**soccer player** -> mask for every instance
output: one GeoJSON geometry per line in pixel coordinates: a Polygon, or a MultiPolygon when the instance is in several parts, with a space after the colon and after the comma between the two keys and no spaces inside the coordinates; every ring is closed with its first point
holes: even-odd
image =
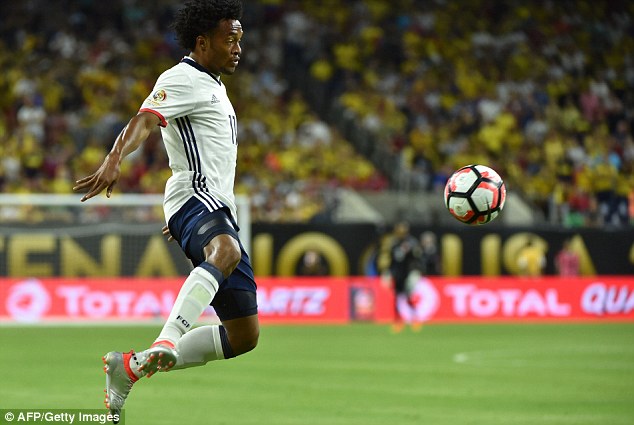
{"type": "Polygon", "coordinates": [[[403,330],[405,322],[410,323],[412,322],[410,295],[414,286],[409,283],[416,282],[420,276],[420,266],[421,248],[417,239],[411,234],[409,222],[401,221],[394,225],[393,236],[389,250],[389,265],[388,269],[383,271],[391,278],[395,296],[394,303],[394,309],[395,321],[392,327],[393,333],[398,333],[403,330]]]}
{"type": "Polygon", "coordinates": [[[177,12],[173,26],[179,42],[190,53],[177,64],[160,75],[151,94],[144,101],[137,115],[133,117],[117,137],[111,150],[95,173],[77,181],[74,191],[87,191],[80,201],[85,201],[104,191],[109,198],[120,175],[120,164],[123,158],[138,148],[156,126],[160,126],[172,173],[166,184],[164,200],[164,211],[167,224],[162,232],[176,240],[195,266],[182,286],[166,323],[152,346],[145,351],[124,353],[111,350],[104,357],[106,376],[106,405],[113,415],[119,413],[134,383],[144,376],[150,377],[157,372],[203,365],[212,360],[228,359],[248,352],[257,346],[259,334],[255,282],[250,261],[239,239],[233,189],[237,154],[236,116],[220,74],[233,75],[241,56],[240,42],[243,34],[241,23],[242,6],[239,0],[190,0],[177,12]],[[222,325],[192,327],[209,303],[213,306],[222,325]]]}

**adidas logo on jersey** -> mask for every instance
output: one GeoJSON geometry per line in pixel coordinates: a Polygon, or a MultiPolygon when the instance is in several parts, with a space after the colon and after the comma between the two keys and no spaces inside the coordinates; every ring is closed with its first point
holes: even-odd
{"type": "Polygon", "coordinates": [[[211,104],[215,104],[220,102],[218,98],[214,95],[212,95],[211,104]]]}

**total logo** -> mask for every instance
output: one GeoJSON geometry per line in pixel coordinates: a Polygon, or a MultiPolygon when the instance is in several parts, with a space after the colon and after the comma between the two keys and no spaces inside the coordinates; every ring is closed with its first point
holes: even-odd
{"type": "Polygon", "coordinates": [[[474,284],[466,283],[454,283],[438,288],[428,279],[421,276],[413,286],[411,293],[407,297],[397,298],[397,304],[400,314],[406,319],[425,321],[433,318],[442,306],[442,315],[452,317],[475,317],[479,318],[540,316],[545,317],[566,317],[571,314],[572,306],[560,300],[558,291],[553,288],[547,288],[543,292],[535,289],[502,288],[480,288],[474,284]]]}
{"type": "Polygon", "coordinates": [[[174,302],[176,294],[173,290],[162,291],[140,290],[118,290],[108,291],[98,290],[85,285],[47,285],[36,279],[29,279],[15,284],[9,287],[4,307],[9,317],[18,322],[36,322],[46,318],[72,318],[91,319],[144,317],[163,316],[168,314],[174,302]]]}
{"type": "Polygon", "coordinates": [[[558,289],[548,288],[542,291],[535,289],[501,288],[495,289],[479,288],[472,284],[449,284],[444,289],[444,294],[450,298],[454,313],[458,316],[491,317],[499,316],[506,317],[523,317],[531,315],[546,317],[548,316],[559,317],[569,316],[572,308],[570,304],[560,301],[558,289]]]}
{"type": "Polygon", "coordinates": [[[9,290],[8,296],[6,300],[6,310],[11,317],[20,322],[36,322],[51,309],[51,297],[48,291],[41,282],[35,279],[31,279],[14,285],[9,290]]]}

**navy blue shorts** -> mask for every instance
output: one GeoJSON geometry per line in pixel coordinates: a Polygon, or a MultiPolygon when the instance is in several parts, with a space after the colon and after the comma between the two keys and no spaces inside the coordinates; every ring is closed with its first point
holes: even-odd
{"type": "Polygon", "coordinates": [[[220,234],[228,234],[238,241],[241,251],[241,260],[230,276],[220,283],[218,291],[211,303],[219,317],[223,321],[257,314],[256,285],[253,271],[248,255],[238,237],[239,228],[232,217],[227,207],[211,212],[197,198],[193,197],[170,218],[168,225],[171,235],[179,244],[184,252],[195,267],[205,261],[204,247],[216,236],[220,234]]]}

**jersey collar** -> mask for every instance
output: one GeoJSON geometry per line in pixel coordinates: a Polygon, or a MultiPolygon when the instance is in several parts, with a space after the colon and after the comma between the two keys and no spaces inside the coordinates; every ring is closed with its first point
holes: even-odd
{"type": "Polygon", "coordinates": [[[190,57],[189,56],[185,56],[181,61],[195,68],[200,71],[205,73],[212,77],[220,86],[221,82],[220,77],[215,75],[210,72],[205,68],[199,64],[190,57]]]}

